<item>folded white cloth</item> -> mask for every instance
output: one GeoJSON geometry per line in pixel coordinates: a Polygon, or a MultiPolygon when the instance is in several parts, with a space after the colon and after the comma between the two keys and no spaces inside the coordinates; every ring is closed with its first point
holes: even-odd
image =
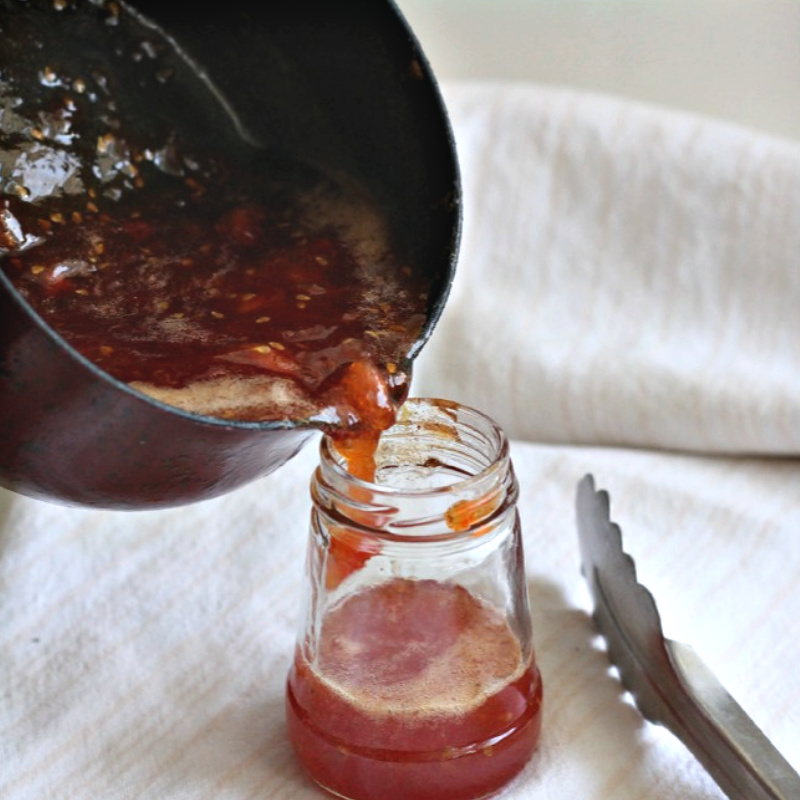
{"type": "MultiPolygon", "coordinates": [[[[588,472],[611,494],[612,514],[660,610],[667,636],[691,644],[794,767],[800,770],[800,636],[800,378],[795,367],[800,357],[800,146],[718,123],[613,99],[527,85],[449,84],[444,87],[462,164],[466,210],[460,267],[445,314],[419,360],[413,393],[443,396],[480,407],[508,429],[518,478],[537,655],[546,688],[542,744],[527,768],[501,795],[506,800],[643,800],[718,800],[723,794],[679,741],[662,728],[644,722],[617,680],[590,619],[591,603],[581,574],[573,507],[576,483],[588,472]]],[[[297,767],[285,738],[282,691],[294,644],[309,509],[308,479],[318,457],[312,444],[274,475],[222,498],[168,511],[127,513],[68,509],[0,492],[0,796],[5,799],[310,800],[321,796],[297,767]]]]}
{"type": "Polygon", "coordinates": [[[777,140],[716,122],[603,97],[525,86],[459,85],[447,94],[462,164],[465,206],[460,271],[444,320],[419,361],[416,386],[425,394],[429,387],[486,409],[515,437],[538,441],[642,446],[708,452],[799,454],[800,446],[800,154],[797,143],[777,140]]]}

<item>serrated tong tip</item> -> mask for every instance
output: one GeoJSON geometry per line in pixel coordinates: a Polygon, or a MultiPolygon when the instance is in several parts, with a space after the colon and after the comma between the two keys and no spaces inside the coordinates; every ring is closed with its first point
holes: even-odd
{"type": "Polygon", "coordinates": [[[576,508],[582,571],[594,602],[594,619],[606,642],[610,659],[617,666],[622,683],[630,692],[644,717],[667,728],[685,744],[731,800],[800,800],[800,777],[689,646],[664,638],[659,613],[653,595],[638,582],[634,560],[623,549],[621,529],[610,518],[610,499],[607,491],[597,491],[592,475],[586,475],[578,484],[576,508]]]}

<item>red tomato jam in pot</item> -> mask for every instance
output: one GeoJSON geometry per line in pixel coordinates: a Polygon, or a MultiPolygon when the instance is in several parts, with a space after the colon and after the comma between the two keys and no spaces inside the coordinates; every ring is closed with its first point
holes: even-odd
{"type": "Polygon", "coordinates": [[[393,420],[395,407],[408,390],[407,356],[425,321],[427,286],[397,251],[379,203],[352,179],[252,145],[241,138],[208,86],[162,34],[117,4],[80,2],[60,11],[51,1],[21,4],[0,0],[0,7],[14,30],[0,57],[0,203],[0,267],[44,321],[93,364],[139,392],[187,412],[240,421],[296,421],[364,436],[367,446],[393,420]],[[87,34],[93,47],[79,44],[87,34]]]}
{"type": "Polygon", "coordinates": [[[457,584],[397,579],[351,596],[324,618],[316,663],[310,664],[299,646],[288,683],[287,717],[290,740],[306,770],[317,783],[334,793],[353,800],[466,800],[494,794],[524,767],[537,743],[541,724],[541,684],[537,668],[522,658],[518,639],[498,614],[457,584]]]}

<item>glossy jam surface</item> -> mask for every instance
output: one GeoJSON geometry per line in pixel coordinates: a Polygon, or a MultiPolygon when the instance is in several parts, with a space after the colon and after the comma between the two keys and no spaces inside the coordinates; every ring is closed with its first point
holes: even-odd
{"type": "Polygon", "coordinates": [[[155,28],[142,24],[117,3],[0,0],[4,21],[15,29],[0,59],[0,259],[0,267],[47,324],[102,370],[145,394],[189,412],[242,421],[299,420],[338,430],[364,430],[368,440],[389,424],[408,383],[406,356],[424,324],[427,296],[424,286],[394,249],[378,204],[353,182],[259,148],[242,139],[209,88],[155,28]]]}
{"type": "Polygon", "coordinates": [[[184,184],[147,202],[118,202],[98,214],[83,212],[75,221],[43,226],[40,216],[29,221],[30,228],[48,227],[48,236],[35,246],[3,258],[3,269],[37,312],[81,353],[111,375],[160,400],[199,413],[248,420],[319,415],[348,395],[348,413],[359,414],[356,397],[365,394],[363,405],[388,404],[389,398],[366,396],[365,384],[379,384],[374,392],[390,393],[401,371],[400,362],[421,328],[423,299],[363,255],[346,230],[328,220],[325,205],[279,191],[272,197],[255,201],[241,181],[234,192],[227,181],[223,186],[196,193],[184,184]],[[381,371],[386,389],[368,366],[381,371]]]}
{"type": "Polygon", "coordinates": [[[324,618],[318,651],[312,663],[300,647],[288,680],[287,713],[289,736],[302,764],[316,782],[333,793],[356,800],[380,797],[384,800],[467,800],[495,793],[523,768],[537,745],[541,721],[541,684],[536,666],[524,659],[517,639],[499,615],[458,585],[427,580],[396,579],[348,597],[324,618]]]}

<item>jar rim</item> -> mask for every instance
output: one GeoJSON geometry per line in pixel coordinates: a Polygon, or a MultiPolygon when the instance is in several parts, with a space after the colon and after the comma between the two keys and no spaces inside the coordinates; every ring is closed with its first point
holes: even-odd
{"type": "Polygon", "coordinates": [[[510,445],[506,433],[491,417],[471,406],[440,398],[410,397],[401,406],[396,423],[380,437],[391,436],[410,424],[409,413],[427,408],[447,414],[453,420],[453,431],[460,420],[455,420],[455,414],[460,414],[483,426],[484,433],[493,440],[493,450],[482,468],[440,486],[415,488],[399,487],[358,477],[348,470],[345,459],[337,450],[334,439],[328,435],[323,435],[320,445],[322,464],[329,468],[339,479],[346,481],[351,485],[366,488],[374,495],[390,497],[415,497],[445,495],[465,491],[476,490],[481,484],[492,481],[508,469],[510,458],[510,445]]]}

